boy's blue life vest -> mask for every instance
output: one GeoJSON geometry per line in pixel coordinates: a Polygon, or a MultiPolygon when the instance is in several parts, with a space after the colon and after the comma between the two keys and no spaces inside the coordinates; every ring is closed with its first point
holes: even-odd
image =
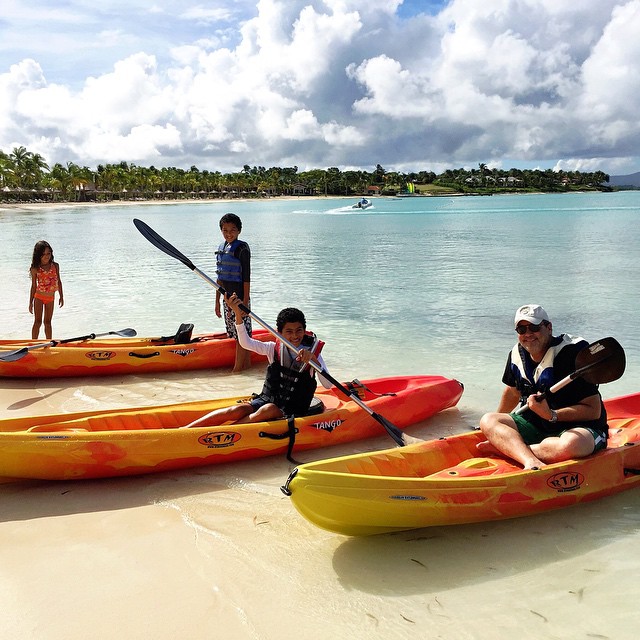
{"type": "MultiPolygon", "coordinates": [[[[310,365],[296,360],[296,355],[292,352],[278,340],[275,345],[274,354],[274,361],[268,366],[264,385],[260,395],[267,398],[281,409],[285,416],[304,416],[308,410],[317,386],[315,371],[310,365]]],[[[309,350],[317,357],[320,353],[324,345],[312,332],[306,332],[300,346],[309,350]]]]}
{"type": "Polygon", "coordinates": [[[569,334],[563,334],[553,340],[552,344],[547,350],[541,362],[536,365],[525,350],[519,343],[514,346],[511,352],[511,369],[516,382],[516,387],[521,395],[521,402],[526,403],[526,399],[529,395],[539,392],[545,392],[557,382],[554,373],[554,362],[559,353],[566,347],[570,345],[576,345],[582,342],[587,343],[583,338],[570,336],[569,334]]]}
{"type": "Polygon", "coordinates": [[[217,264],[216,271],[219,280],[229,282],[242,282],[242,271],[241,262],[237,256],[240,249],[244,247],[247,243],[237,239],[230,243],[224,242],[220,244],[216,253],[216,258],[217,264]]]}

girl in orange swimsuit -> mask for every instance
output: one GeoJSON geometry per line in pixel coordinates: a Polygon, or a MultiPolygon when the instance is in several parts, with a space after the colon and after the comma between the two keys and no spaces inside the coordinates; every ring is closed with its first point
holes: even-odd
{"type": "Polygon", "coordinates": [[[44,320],[45,338],[52,340],[52,327],[51,322],[54,309],[55,291],[59,292],[59,306],[62,307],[64,303],[64,298],[59,266],[54,260],[53,251],[48,242],[43,240],[37,242],[34,247],[30,273],[32,282],[29,300],[29,312],[35,315],[32,330],[32,339],[38,339],[40,328],[44,320]]]}

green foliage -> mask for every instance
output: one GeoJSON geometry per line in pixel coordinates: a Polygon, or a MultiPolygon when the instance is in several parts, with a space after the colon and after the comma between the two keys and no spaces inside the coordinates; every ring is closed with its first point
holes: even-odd
{"type": "Polygon", "coordinates": [[[606,189],[602,184],[609,181],[609,176],[600,171],[586,173],[545,170],[491,169],[483,162],[476,169],[448,169],[439,175],[427,170],[407,173],[387,171],[378,163],[371,172],[360,170],[342,170],[336,167],[298,172],[298,167],[270,167],[245,165],[239,172],[223,174],[218,171],[200,170],[193,164],[188,171],[174,167],[143,167],[124,161],[113,164],[99,164],[95,170],[69,162],[65,165],[57,163],[50,169],[43,157],[20,146],[7,153],[0,149],[0,198],[21,200],[35,196],[52,201],[229,197],[259,197],[279,195],[322,195],[353,196],[367,194],[373,186],[384,196],[406,192],[408,184],[413,184],[417,195],[439,195],[449,193],[472,193],[485,194],[526,191],[565,191],[606,189]]]}

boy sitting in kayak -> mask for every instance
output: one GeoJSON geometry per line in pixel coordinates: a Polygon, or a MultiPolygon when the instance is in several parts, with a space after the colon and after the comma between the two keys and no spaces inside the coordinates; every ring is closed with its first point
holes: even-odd
{"type": "MultiPolygon", "coordinates": [[[[225,423],[270,421],[293,415],[302,416],[308,412],[317,386],[315,370],[308,362],[313,361],[326,371],[325,364],[320,352],[325,343],[316,338],[314,334],[306,331],[306,322],[304,314],[296,308],[285,308],[277,315],[276,326],[279,334],[300,350],[297,355],[279,340],[266,342],[257,341],[248,336],[243,320],[243,313],[238,306],[242,301],[234,294],[224,300],[234,312],[238,341],[243,348],[266,356],[269,363],[262,392],[252,399],[213,412],[187,426],[192,427],[205,421],[212,426],[225,423]]],[[[322,375],[317,375],[321,383],[326,389],[332,386],[322,375]]]]}

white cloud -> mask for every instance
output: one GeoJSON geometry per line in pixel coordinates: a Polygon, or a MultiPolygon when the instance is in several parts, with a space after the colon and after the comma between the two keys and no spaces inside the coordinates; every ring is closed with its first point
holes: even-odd
{"type": "Polygon", "coordinates": [[[150,164],[235,170],[243,164],[317,166],[351,166],[420,169],[502,162],[503,158],[549,166],[579,166],[626,172],[637,170],[640,129],[635,111],[640,97],[640,0],[584,0],[578,4],[550,0],[494,0],[488,4],[469,0],[452,0],[437,14],[398,18],[399,0],[268,0],[177,5],[163,0],[150,7],[147,3],[106,0],[101,4],[72,0],[64,11],[42,4],[43,14],[56,28],[37,38],[42,22],[15,2],[9,0],[0,39],[0,149],[20,144],[43,155],[50,163],[72,161],[87,164],[128,160],[150,164]]]}
{"type": "Polygon", "coordinates": [[[180,16],[181,19],[186,20],[193,20],[206,23],[214,23],[225,20],[229,20],[233,14],[228,9],[223,7],[210,8],[200,5],[187,8],[180,16]]]}

